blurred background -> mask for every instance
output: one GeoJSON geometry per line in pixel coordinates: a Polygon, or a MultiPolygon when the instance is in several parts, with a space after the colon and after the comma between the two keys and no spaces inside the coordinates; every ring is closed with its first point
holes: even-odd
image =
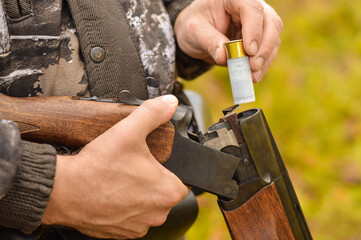
{"type": "MultiPolygon", "coordinates": [[[[280,51],[271,67],[261,82],[255,85],[256,103],[241,105],[240,111],[256,107],[262,108],[286,165],[314,239],[341,240],[352,240],[361,239],[361,62],[361,4],[357,1],[327,0],[290,0],[278,1],[272,0],[267,2],[274,7],[283,20],[284,26],[280,51]]],[[[193,81],[185,82],[185,87],[199,92],[210,107],[213,124],[222,116],[221,110],[233,104],[227,68],[217,67],[193,81]]],[[[187,234],[187,240],[230,240],[222,215],[219,210],[214,196],[205,194],[199,197],[200,213],[196,223],[187,234]]]]}

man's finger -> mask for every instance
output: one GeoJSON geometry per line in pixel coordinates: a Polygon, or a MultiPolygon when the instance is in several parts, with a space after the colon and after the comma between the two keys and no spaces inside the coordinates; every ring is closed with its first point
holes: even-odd
{"type": "Polygon", "coordinates": [[[250,64],[252,71],[256,72],[261,70],[272,54],[275,48],[279,48],[281,42],[280,38],[273,36],[268,37],[270,38],[264,39],[264,40],[256,56],[255,56],[250,59],[250,64]]]}
{"type": "Polygon", "coordinates": [[[263,31],[264,12],[264,8],[261,2],[253,0],[247,0],[243,1],[237,1],[237,9],[238,7],[242,26],[242,36],[245,50],[248,55],[252,56],[257,54],[261,42],[263,31]]]}
{"type": "MultiPolygon", "coordinates": [[[[251,69],[255,72],[260,71],[265,63],[267,62],[271,55],[273,51],[273,49],[280,46],[280,36],[282,29],[282,22],[280,18],[279,18],[277,14],[267,14],[265,11],[264,25],[263,35],[261,44],[257,53],[256,56],[251,58],[250,61],[251,69]]],[[[272,9],[268,9],[266,11],[275,11],[272,9]]]]}
{"type": "Polygon", "coordinates": [[[262,67],[262,69],[256,72],[252,72],[252,78],[254,83],[255,83],[259,82],[267,71],[270,66],[277,55],[280,45],[278,45],[274,47],[272,52],[268,59],[265,62],[262,67]]]}

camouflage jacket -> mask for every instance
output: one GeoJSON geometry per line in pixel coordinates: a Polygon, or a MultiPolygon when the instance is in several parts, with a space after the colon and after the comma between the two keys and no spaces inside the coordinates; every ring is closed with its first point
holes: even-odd
{"type": "MultiPolygon", "coordinates": [[[[66,1],[58,0],[3,0],[3,7],[5,12],[10,38],[10,54],[0,58],[0,92],[10,95],[20,97],[29,96],[58,95],[85,96],[89,94],[93,82],[100,80],[107,81],[98,76],[93,77],[92,69],[89,70],[87,60],[91,54],[91,49],[80,49],[78,34],[66,1]]],[[[119,49],[117,69],[123,77],[127,72],[137,70],[144,79],[149,98],[172,92],[174,82],[176,78],[175,69],[175,43],[172,25],[177,14],[191,0],[166,0],[148,1],[132,0],[126,1],[120,1],[128,22],[127,29],[119,29],[120,35],[129,32],[132,42],[128,42],[119,49]],[[129,48],[138,51],[141,65],[121,52],[129,48]],[[134,65],[139,66],[138,69],[129,69],[134,65]]],[[[189,72],[190,67],[185,67],[181,62],[178,71],[181,75],[195,75],[189,72]]],[[[104,51],[105,58],[112,53],[104,51]]]]}
{"type": "MultiPolygon", "coordinates": [[[[121,50],[136,49],[139,62],[133,63],[126,54],[107,52],[106,46],[102,48],[100,57],[92,54],[93,46],[82,46],[82,36],[79,36],[79,28],[75,23],[74,12],[70,11],[69,6],[70,0],[1,0],[3,9],[0,8],[4,22],[0,26],[0,40],[4,41],[0,45],[0,92],[9,95],[18,97],[52,95],[87,96],[92,95],[98,80],[107,81],[96,75],[92,66],[102,61],[106,64],[107,58],[115,54],[118,60],[112,67],[123,76],[141,76],[144,86],[135,86],[135,88],[143,88],[150,98],[172,92],[176,76],[176,62],[179,73],[186,78],[192,78],[209,66],[188,57],[177,49],[172,28],[177,14],[192,0],[105,0],[98,3],[113,2],[119,6],[126,16],[122,21],[126,27],[119,30],[119,36],[129,33],[132,44],[119,45],[121,50]],[[5,44],[6,36],[9,42],[5,44]]],[[[52,146],[33,143],[22,141],[22,162],[11,189],[0,201],[0,225],[8,227],[17,228],[26,233],[32,232],[39,226],[51,192],[55,173],[56,151],[52,146]]],[[[107,40],[116,44],[119,39],[107,40]]]]}

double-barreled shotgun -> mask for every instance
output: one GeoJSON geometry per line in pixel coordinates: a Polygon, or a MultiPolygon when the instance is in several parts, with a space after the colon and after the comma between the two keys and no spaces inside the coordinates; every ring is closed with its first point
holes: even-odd
{"type": "MultiPolygon", "coordinates": [[[[231,237],[235,240],[242,239],[312,239],[310,232],[288,174],[263,113],[261,109],[253,109],[236,114],[233,107],[223,111],[224,115],[219,122],[210,127],[206,133],[192,134],[187,131],[192,113],[191,108],[179,106],[171,121],[161,126],[150,134],[147,139],[147,143],[152,153],[158,161],[175,174],[188,186],[193,186],[218,196],[219,205],[228,226],[231,237]]],[[[16,98],[10,97],[0,94],[0,119],[6,119],[14,121],[18,124],[22,139],[43,143],[61,145],[71,147],[82,147],[104,132],[119,121],[128,116],[141,102],[126,92],[119,94],[119,99],[109,99],[66,97],[50,97],[16,98]]]]}

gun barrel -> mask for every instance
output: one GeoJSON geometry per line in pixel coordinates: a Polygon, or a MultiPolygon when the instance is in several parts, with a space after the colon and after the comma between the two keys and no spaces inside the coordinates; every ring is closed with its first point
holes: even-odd
{"type": "Polygon", "coordinates": [[[219,123],[212,126],[209,131],[207,141],[221,143],[226,142],[226,148],[222,145],[217,147],[224,151],[239,157],[241,159],[234,178],[237,179],[239,189],[237,198],[233,200],[227,200],[219,198],[219,204],[229,228],[233,240],[244,239],[287,239],[308,240],[312,238],[286,168],[270,130],[264,115],[261,109],[252,109],[238,114],[226,111],[225,115],[219,123]],[[223,139],[229,139],[233,135],[233,141],[229,144],[223,139]],[[214,130],[217,134],[213,134],[214,130]]]}

